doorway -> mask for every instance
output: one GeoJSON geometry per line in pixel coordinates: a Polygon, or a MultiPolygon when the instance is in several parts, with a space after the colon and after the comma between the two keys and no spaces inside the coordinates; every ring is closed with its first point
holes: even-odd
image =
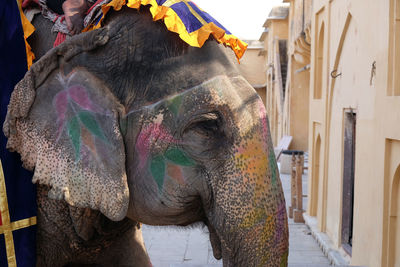
{"type": "Polygon", "coordinates": [[[343,184],[342,207],[342,222],[341,241],[343,249],[350,255],[352,254],[353,223],[354,197],[354,184],[355,162],[356,129],[356,113],[352,112],[345,112],[344,117],[344,153],[343,158],[344,162],[343,167],[343,184]]]}

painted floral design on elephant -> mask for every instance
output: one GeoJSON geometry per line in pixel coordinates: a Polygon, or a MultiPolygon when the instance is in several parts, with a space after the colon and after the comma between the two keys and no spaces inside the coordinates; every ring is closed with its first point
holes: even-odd
{"type": "Polygon", "coordinates": [[[159,114],[153,122],[143,128],[143,130],[139,133],[136,144],[136,150],[139,156],[139,168],[144,169],[147,165],[158,187],[159,191],[162,191],[163,186],[166,174],[180,184],[185,184],[185,179],[183,173],[182,167],[194,166],[194,161],[178,146],[181,142],[173,137],[167,128],[162,123],[163,114],[159,114]],[[155,145],[168,147],[161,152],[151,155],[151,146],[155,146],[155,145]]]}
{"type": "Polygon", "coordinates": [[[53,99],[53,106],[56,111],[57,117],[57,124],[58,128],[57,133],[57,141],[59,140],[66,127],[67,134],[71,142],[75,152],[75,160],[78,161],[82,158],[87,159],[88,155],[92,155],[94,158],[98,158],[98,152],[96,148],[96,139],[100,140],[107,145],[108,142],[106,137],[96,118],[96,114],[107,115],[107,113],[98,105],[91,100],[85,86],[78,84],[70,84],[75,72],[72,72],[66,79],[61,75],[56,76],[65,89],[62,90],[55,95],[53,99]]]}

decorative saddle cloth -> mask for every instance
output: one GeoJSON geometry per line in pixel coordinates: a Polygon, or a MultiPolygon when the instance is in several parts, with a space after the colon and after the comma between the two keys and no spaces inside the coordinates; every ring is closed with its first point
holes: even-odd
{"type": "MultiPolygon", "coordinates": [[[[88,0],[89,5],[91,5],[84,20],[84,28],[83,32],[88,31],[102,27],[102,22],[111,7],[118,12],[124,6],[131,8],[138,9],[143,5],[151,5],[150,11],[154,21],[159,20],[163,20],[168,30],[177,33],[183,41],[194,47],[201,47],[211,34],[218,42],[219,42],[231,48],[234,52],[238,60],[242,57],[248,45],[235,36],[206,12],[198,7],[194,2],[187,0],[96,0],[88,0]]],[[[64,16],[54,13],[46,4],[47,0],[38,0],[43,16],[51,20],[54,24],[52,30],[59,33],[55,42],[55,46],[63,42],[69,34],[64,16]]],[[[32,57],[33,53],[27,56],[32,57]]]]}

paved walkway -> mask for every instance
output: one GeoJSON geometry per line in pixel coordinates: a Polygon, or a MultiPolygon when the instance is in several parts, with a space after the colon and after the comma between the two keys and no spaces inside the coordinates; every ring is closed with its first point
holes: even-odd
{"type": "MultiPolygon", "coordinates": [[[[154,267],[222,267],[222,261],[217,261],[213,256],[212,249],[210,244],[206,227],[198,226],[186,228],[170,227],[159,227],[143,226],[143,235],[147,249],[154,267]]],[[[330,266],[328,260],[323,254],[306,225],[295,223],[290,218],[289,223],[290,238],[289,243],[289,267],[323,267],[330,266]]],[[[290,205],[290,176],[281,174],[281,178],[285,195],[287,205],[290,205]]],[[[307,172],[303,177],[303,194],[307,195],[307,172]]],[[[303,201],[307,206],[307,197],[303,201]]]]}
{"type": "MultiPolygon", "coordinates": [[[[289,217],[289,257],[288,261],[289,267],[321,267],[330,266],[329,260],[325,256],[315,240],[312,236],[310,231],[308,227],[304,224],[300,223],[296,223],[291,219],[289,217]]],[[[290,204],[290,175],[281,174],[281,179],[287,206],[288,208],[290,204]]],[[[307,179],[308,175],[306,171],[303,177],[303,195],[307,195],[307,179]]],[[[306,209],[308,200],[306,196],[303,200],[304,209],[306,209]]]]}

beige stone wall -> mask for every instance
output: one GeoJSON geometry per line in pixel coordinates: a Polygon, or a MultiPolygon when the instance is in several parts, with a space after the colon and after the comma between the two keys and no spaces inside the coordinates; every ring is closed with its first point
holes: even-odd
{"type": "Polygon", "coordinates": [[[241,58],[239,63],[231,49],[226,49],[224,50],[226,54],[234,63],[236,67],[239,72],[253,87],[261,98],[265,106],[266,100],[266,71],[265,60],[264,56],[260,53],[263,49],[263,42],[259,42],[258,40],[245,40],[248,44],[248,48],[245,53],[243,57],[241,58]]]}
{"type": "Polygon", "coordinates": [[[266,81],[266,76],[265,72],[266,70],[265,63],[265,59],[259,55],[261,48],[253,48],[249,47],[244,55],[240,61],[240,63],[238,66],[240,72],[247,80],[252,86],[257,87],[265,85],[266,81]]]}
{"type": "Polygon", "coordinates": [[[303,0],[288,0],[284,2],[290,3],[290,7],[283,5],[273,9],[264,25],[268,31],[261,36],[264,42],[265,58],[265,69],[267,80],[266,105],[270,123],[271,133],[272,139],[275,146],[284,135],[291,135],[293,139],[290,149],[308,151],[308,145],[309,103],[309,79],[310,48],[311,6],[311,0],[304,0],[305,6],[304,13],[302,8],[303,0]],[[287,73],[281,71],[284,67],[280,65],[280,57],[284,52],[289,60],[285,64],[287,68],[287,73]],[[279,40],[286,40],[286,50],[279,49],[279,40]],[[303,13],[304,15],[304,28],[303,25],[303,13]],[[286,13],[286,16],[281,16],[286,13]]]}
{"type": "Polygon", "coordinates": [[[301,34],[303,30],[311,26],[312,10],[312,0],[285,0],[284,2],[290,3],[289,27],[289,38],[293,40],[297,39],[301,34]],[[304,4],[304,14],[303,11],[303,2],[304,4]]]}
{"type": "Polygon", "coordinates": [[[310,82],[310,114],[309,131],[310,173],[308,214],[317,217],[320,230],[327,233],[337,249],[341,248],[343,178],[344,160],[344,123],[345,113],[349,111],[356,113],[357,119],[356,126],[353,242],[351,260],[351,264],[363,266],[400,266],[400,170],[400,81],[398,77],[400,72],[400,23],[395,19],[400,17],[400,0],[313,0],[311,73],[310,82]]]}
{"type": "Polygon", "coordinates": [[[307,67],[310,62],[310,44],[311,14],[312,8],[310,0],[285,0],[290,3],[289,22],[288,59],[289,57],[288,67],[287,94],[285,99],[283,119],[284,127],[284,135],[291,135],[293,139],[290,149],[308,151],[308,135],[309,113],[309,81],[310,73],[307,67]]]}
{"type": "Polygon", "coordinates": [[[309,70],[305,70],[298,73],[295,72],[302,68],[304,64],[300,64],[293,59],[292,59],[289,65],[290,70],[291,74],[290,80],[290,84],[288,88],[289,93],[287,99],[288,104],[289,102],[289,108],[287,112],[290,116],[287,120],[287,125],[289,125],[287,134],[293,137],[291,149],[299,150],[308,151],[308,135],[309,113],[309,80],[310,74],[309,70]]]}
{"type": "Polygon", "coordinates": [[[280,77],[278,71],[279,60],[276,55],[279,51],[279,40],[288,40],[288,18],[285,19],[273,20],[267,20],[265,25],[268,29],[268,33],[264,42],[265,48],[267,52],[265,66],[267,66],[267,86],[266,101],[267,113],[269,118],[272,140],[275,147],[284,134],[283,113],[283,102],[284,100],[282,90],[282,80],[287,77],[280,77]]]}

